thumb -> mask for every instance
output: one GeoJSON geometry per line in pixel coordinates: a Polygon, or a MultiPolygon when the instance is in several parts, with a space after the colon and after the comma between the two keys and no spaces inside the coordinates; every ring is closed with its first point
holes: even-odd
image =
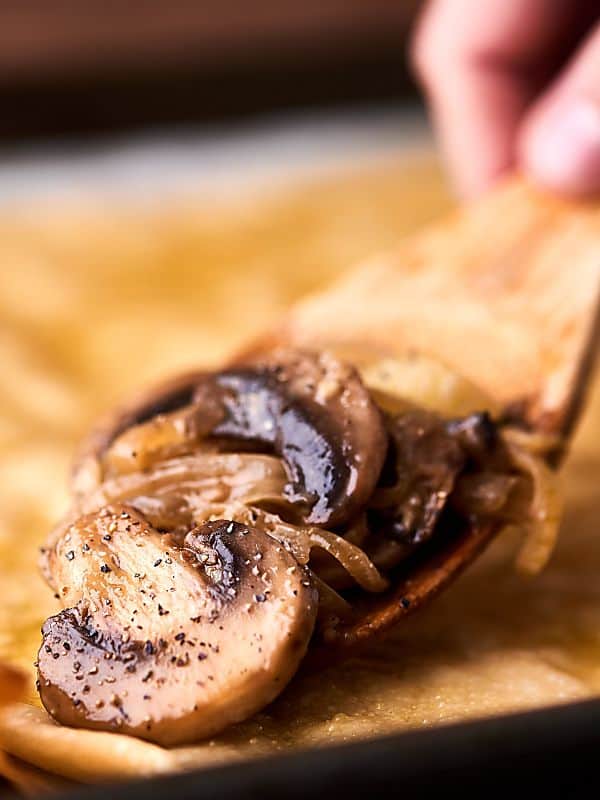
{"type": "Polygon", "coordinates": [[[592,31],[558,80],[549,88],[528,113],[520,131],[518,149],[521,169],[537,182],[563,194],[581,196],[600,195],[600,22],[592,31]]]}

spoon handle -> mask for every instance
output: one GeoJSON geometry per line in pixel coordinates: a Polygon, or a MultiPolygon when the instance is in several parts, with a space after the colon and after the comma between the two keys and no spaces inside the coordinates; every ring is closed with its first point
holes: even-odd
{"type": "Polygon", "coordinates": [[[288,343],[306,346],[356,341],[399,350],[416,350],[436,358],[477,385],[527,425],[543,432],[569,434],[589,378],[598,340],[600,283],[600,203],[575,203],[548,196],[515,177],[480,201],[405,241],[395,252],[376,258],[350,271],[326,291],[309,297],[294,308],[277,335],[288,343]]]}

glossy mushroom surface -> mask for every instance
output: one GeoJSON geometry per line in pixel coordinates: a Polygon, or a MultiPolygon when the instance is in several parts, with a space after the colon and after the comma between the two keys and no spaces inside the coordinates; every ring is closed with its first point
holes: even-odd
{"type": "Polygon", "coordinates": [[[77,520],[45,555],[50,573],[65,610],[45,622],[39,658],[39,684],[42,701],[50,713],[65,724],[88,728],[115,729],[170,746],[207,736],[254,713],[272,700],[292,677],[305,653],[316,619],[318,598],[309,573],[281,546],[260,530],[225,520],[211,522],[189,531],[181,545],[154,530],[140,514],[126,506],[113,506],[77,520]]]}
{"type": "Polygon", "coordinates": [[[381,412],[354,368],[329,354],[284,350],[268,358],[213,373],[195,373],[165,385],[132,407],[116,413],[90,437],[75,469],[75,486],[88,491],[107,475],[142,470],[157,459],[187,453],[202,442],[204,447],[251,450],[275,454],[283,459],[289,477],[283,496],[297,507],[297,512],[306,523],[332,526],[345,522],[365,503],[376,485],[386,452],[387,438],[381,412]]]}

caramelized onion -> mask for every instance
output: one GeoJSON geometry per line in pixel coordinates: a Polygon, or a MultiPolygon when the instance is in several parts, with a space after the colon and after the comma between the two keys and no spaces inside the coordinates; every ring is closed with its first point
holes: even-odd
{"type": "Polygon", "coordinates": [[[562,500],[559,475],[550,469],[540,456],[551,451],[553,442],[536,434],[532,435],[516,429],[506,429],[501,433],[515,468],[531,480],[533,492],[527,516],[520,520],[526,527],[526,538],[517,557],[517,569],[528,574],[536,574],[543,569],[550,557],[556,543],[562,510],[562,500]]]}
{"type": "Polygon", "coordinates": [[[258,504],[267,500],[283,502],[282,496],[287,477],[282,461],[276,457],[249,453],[200,453],[182,456],[157,463],[146,471],[120,475],[107,479],[94,491],[80,501],[80,507],[83,512],[89,512],[111,502],[128,502],[137,506],[151,500],[157,500],[156,509],[163,507],[173,509],[177,503],[189,516],[211,504],[239,501],[249,504],[258,504]]]}
{"type": "Polygon", "coordinates": [[[328,553],[358,586],[370,592],[381,592],[389,585],[360,546],[330,531],[285,521],[286,514],[293,517],[294,507],[283,498],[286,475],[281,459],[271,456],[247,453],[201,453],[184,456],[157,463],[152,469],[111,477],[80,503],[80,511],[87,514],[109,503],[125,502],[138,509],[156,529],[183,533],[202,521],[225,518],[260,528],[287,547],[301,564],[308,564],[315,549],[328,553]],[[277,507],[278,514],[268,510],[277,507]]]}
{"type": "Polygon", "coordinates": [[[285,522],[276,515],[255,507],[250,508],[240,503],[226,506],[217,506],[210,510],[209,519],[215,519],[225,516],[238,522],[256,527],[266,532],[289,550],[300,564],[309,564],[313,550],[318,549],[332,556],[360,587],[369,592],[382,592],[388,587],[388,581],[379,572],[367,555],[364,550],[335,533],[312,526],[293,525],[285,522]]]}
{"type": "Polygon", "coordinates": [[[198,444],[201,438],[209,433],[221,417],[219,410],[213,407],[205,409],[203,415],[199,415],[194,406],[189,405],[171,412],[159,415],[145,422],[132,426],[118,436],[104,454],[103,463],[105,475],[111,476],[132,473],[147,469],[158,461],[188,453],[198,444]]]}

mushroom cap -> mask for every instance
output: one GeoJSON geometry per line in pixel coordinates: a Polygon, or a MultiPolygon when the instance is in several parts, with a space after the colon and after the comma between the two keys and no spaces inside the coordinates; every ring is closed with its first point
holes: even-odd
{"type": "Polygon", "coordinates": [[[67,528],[46,556],[55,587],[66,609],[45,622],[38,663],[41,700],[53,717],[66,725],[124,732],[165,745],[181,744],[203,738],[251,715],[275,698],[293,675],[305,653],[314,627],[319,599],[309,574],[282,545],[260,530],[225,520],[207,523],[187,533],[182,547],[150,526],[142,515],[126,505],[115,505],[81,518],[67,528]]]}
{"type": "Polygon", "coordinates": [[[330,354],[278,349],[257,361],[242,363],[215,373],[192,373],[157,387],[111,415],[92,434],[82,448],[74,470],[73,484],[76,495],[82,496],[96,488],[108,474],[146,469],[154,460],[188,452],[201,446],[227,450],[233,447],[275,454],[283,459],[289,478],[283,497],[295,505],[299,514],[308,524],[334,526],[344,524],[365,504],[376,485],[385,457],[388,442],[382,415],[356,370],[330,354]]]}
{"type": "MultiPolygon", "coordinates": [[[[276,350],[267,357],[217,374],[211,379],[221,392],[225,416],[213,428],[213,435],[265,443],[284,459],[290,480],[285,490],[286,499],[308,507],[303,519],[312,525],[335,526],[348,521],[368,500],[378,480],[387,451],[387,438],[382,415],[356,370],[326,351],[318,354],[299,350],[276,350]]],[[[211,393],[205,382],[200,382],[195,398],[204,406],[211,393]]]]}

